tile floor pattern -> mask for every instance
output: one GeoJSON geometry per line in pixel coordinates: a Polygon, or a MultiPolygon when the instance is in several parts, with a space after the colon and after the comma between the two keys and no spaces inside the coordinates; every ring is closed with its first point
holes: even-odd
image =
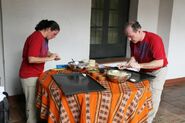
{"type": "MultiPolygon", "coordinates": [[[[154,123],[185,123],[185,83],[182,84],[165,87],[162,96],[162,100],[160,104],[159,110],[155,119],[154,123]]],[[[9,102],[10,106],[10,123],[26,123],[25,120],[25,115],[24,111],[25,109],[24,107],[25,103],[23,98],[18,98],[20,99],[14,99],[9,102]]]]}
{"type": "Polygon", "coordinates": [[[165,87],[165,88],[162,95],[162,100],[160,104],[159,110],[155,119],[154,123],[185,123],[185,83],[182,83],[184,84],[169,86],[171,87],[165,87]]]}

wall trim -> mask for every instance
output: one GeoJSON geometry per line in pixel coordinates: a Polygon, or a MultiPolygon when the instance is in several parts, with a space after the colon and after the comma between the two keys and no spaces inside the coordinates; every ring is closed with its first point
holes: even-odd
{"type": "Polygon", "coordinates": [[[185,84],[185,77],[181,77],[181,78],[170,79],[166,80],[165,85],[166,86],[170,86],[182,84],[185,84]]]}

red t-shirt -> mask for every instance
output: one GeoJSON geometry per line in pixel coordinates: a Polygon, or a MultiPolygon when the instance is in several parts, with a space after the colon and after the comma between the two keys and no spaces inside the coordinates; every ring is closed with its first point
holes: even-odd
{"type": "MultiPolygon", "coordinates": [[[[141,41],[135,44],[131,42],[130,41],[131,52],[131,56],[134,56],[137,62],[138,60],[138,63],[145,63],[150,62],[154,60],[158,60],[163,59],[163,68],[165,65],[166,67],[168,63],[167,58],[165,52],[164,46],[161,38],[157,35],[153,33],[149,32],[145,32],[146,34],[143,40],[144,41],[141,41]]],[[[156,68],[154,69],[141,69],[141,71],[146,72],[153,72],[151,71],[156,70],[160,68],[156,68]]]]}
{"type": "Polygon", "coordinates": [[[24,45],[22,58],[23,58],[19,73],[19,76],[22,78],[35,77],[39,77],[39,75],[43,72],[45,63],[30,63],[28,62],[28,58],[29,56],[38,57],[46,57],[48,53],[48,40],[45,39],[41,33],[42,32],[36,31],[35,31],[28,37],[24,45]]]}

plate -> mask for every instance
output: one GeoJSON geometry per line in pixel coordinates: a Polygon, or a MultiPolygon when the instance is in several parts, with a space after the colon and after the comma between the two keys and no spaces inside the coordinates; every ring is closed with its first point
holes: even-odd
{"type": "Polygon", "coordinates": [[[135,83],[140,82],[144,80],[148,80],[153,79],[156,77],[154,76],[153,75],[141,72],[134,71],[125,69],[126,70],[122,70],[128,72],[132,75],[131,76],[128,80],[128,81],[133,82],[135,83]]]}

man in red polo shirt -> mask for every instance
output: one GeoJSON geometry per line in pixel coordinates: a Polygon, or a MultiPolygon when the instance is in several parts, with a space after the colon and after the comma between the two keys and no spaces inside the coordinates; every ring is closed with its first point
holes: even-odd
{"type": "Polygon", "coordinates": [[[158,110],[159,105],[160,103],[163,86],[165,82],[165,78],[167,73],[167,65],[168,63],[163,43],[161,37],[156,34],[150,32],[144,31],[141,29],[141,25],[136,21],[131,21],[131,22],[126,23],[124,32],[130,42],[131,53],[131,57],[127,64],[126,63],[127,67],[130,67],[138,69],[143,72],[147,72],[157,77],[156,78],[151,80],[150,79],[150,84],[152,93],[153,109],[149,114],[148,121],[149,123],[153,123],[152,122],[158,110]]]}

